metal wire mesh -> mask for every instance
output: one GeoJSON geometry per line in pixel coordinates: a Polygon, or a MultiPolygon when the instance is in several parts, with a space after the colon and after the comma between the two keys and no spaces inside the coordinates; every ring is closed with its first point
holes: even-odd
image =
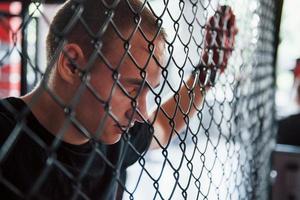
{"type": "Polygon", "coordinates": [[[269,183],[269,159],[274,143],[275,126],[274,111],[276,29],[275,24],[277,7],[274,1],[262,0],[208,1],[204,0],[152,1],[94,1],[89,7],[84,0],[71,0],[67,6],[68,15],[63,15],[64,24],[52,26],[47,8],[52,7],[44,1],[18,2],[23,7],[16,13],[0,10],[0,34],[8,36],[6,47],[1,47],[0,58],[1,82],[12,73],[5,68],[18,56],[17,62],[22,66],[17,89],[34,91],[21,100],[1,100],[0,123],[4,133],[1,137],[0,162],[1,197],[36,199],[267,199],[269,183]],[[40,37],[46,26],[52,35],[48,38],[47,57],[41,53],[46,48],[40,37]],[[22,22],[12,25],[13,18],[18,18],[22,22]],[[163,117],[165,123],[157,125],[163,117]],[[155,150],[148,149],[156,146],[155,150]]]}

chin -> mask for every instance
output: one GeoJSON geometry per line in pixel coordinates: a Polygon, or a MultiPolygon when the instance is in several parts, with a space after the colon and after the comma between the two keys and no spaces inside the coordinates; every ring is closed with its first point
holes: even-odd
{"type": "Polygon", "coordinates": [[[121,136],[121,134],[113,132],[111,132],[105,133],[105,132],[100,136],[99,141],[102,142],[104,144],[111,145],[117,143],[119,140],[120,142],[121,136]]]}
{"type": "Polygon", "coordinates": [[[97,137],[98,142],[108,145],[111,145],[117,143],[121,139],[123,131],[119,128],[117,126],[111,125],[114,123],[107,122],[101,131],[96,129],[100,128],[97,126],[93,126],[92,130],[91,128],[91,134],[92,132],[94,136],[97,137]]]}
{"type": "Polygon", "coordinates": [[[113,138],[107,139],[100,139],[100,140],[103,144],[112,145],[118,142],[118,140],[119,142],[121,137],[117,138],[111,139],[113,138]]]}

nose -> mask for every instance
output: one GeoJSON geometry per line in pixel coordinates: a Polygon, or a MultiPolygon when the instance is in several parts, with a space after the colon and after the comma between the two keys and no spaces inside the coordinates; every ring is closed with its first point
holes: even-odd
{"type": "Polygon", "coordinates": [[[126,116],[128,119],[132,119],[133,122],[145,122],[146,119],[147,121],[149,117],[148,115],[146,102],[146,98],[144,96],[143,98],[139,98],[138,100],[134,102],[132,100],[130,108],[126,111],[126,116]],[[136,110],[135,108],[136,106],[136,110]],[[132,116],[133,114],[133,117],[132,116]],[[143,116],[140,116],[141,115],[143,116]]]}

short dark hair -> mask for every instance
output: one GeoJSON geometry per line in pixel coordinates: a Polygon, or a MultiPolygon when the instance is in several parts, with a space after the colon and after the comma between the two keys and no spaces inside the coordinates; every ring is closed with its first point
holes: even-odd
{"type": "Polygon", "coordinates": [[[68,0],[56,14],[50,26],[50,27],[46,42],[47,60],[48,64],[58,49],[59,52],[59,43],[65,39],[68,43],[76,43],[80,46],[85,48],[85,56],[89,56],[93,52],[94,48],[93,41],[100,40],[102,43],[102,51],[105,51],[107,45],[113,40],[112,35],[116,35],[111,21],[112,21],[119,31],[129,31],[130,28],[134,28],[137,24],[139,17],[140,21],[139,26],[144,33],[150,33],[154,36],[153,39],[157,39],[159,40],[166,39],[166,35],[161,26],[160,20],[154,16],[150,10],[139,0],[122,0],[118,3],[113,0],[68,0]],[[114,15],[109,23],[105,32],[101,37],[97,37],[102,30],[103,32],[106,23],[109,19],[110,14],[113,10],[114,15]]]}

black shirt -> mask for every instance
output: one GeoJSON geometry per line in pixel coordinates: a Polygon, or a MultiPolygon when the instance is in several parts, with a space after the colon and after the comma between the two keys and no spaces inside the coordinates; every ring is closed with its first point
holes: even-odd
{"type": "Polygon", "coordinates": [[[279,121],[278,126],[277,143],[282,144],[295,145],[300,146],[300,113],[298,114],[292,115],[279,121]]]}
{"type": "Polygon", "coordinates": [[[115,199],[118,187],[122,194],[126,176],[125,172],[126,168],[136,162],[140,157],[149,147],[152,136],[149,125],[141,123],[137,123],[130,131],[130,146],[124,137],[117,143],[113,145],[106,145],[91,140],[85,144],[79,145],[74,145],[61,141],[43,127],[38,121],[33,114],[22,100],[17,98],[8,98],[0,101],[0,128],[1,132],[0,137],[0,199],[21,199],[25,198],[30,199],[102,199],[115,199]]]}

